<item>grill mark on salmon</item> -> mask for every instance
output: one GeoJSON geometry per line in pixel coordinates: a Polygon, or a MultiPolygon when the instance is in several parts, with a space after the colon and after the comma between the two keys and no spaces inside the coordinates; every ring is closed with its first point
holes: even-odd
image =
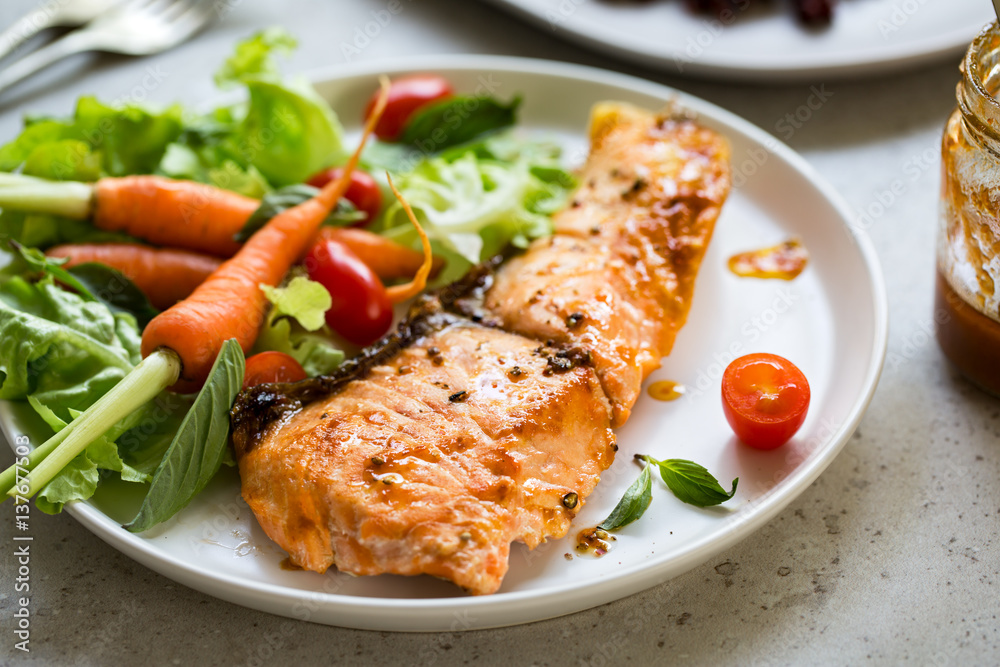
{"type": "Polygon", "coordinates": [[[506,572],[511,541],[521,541],[533,548],[546,539],[563,537],[617,451],[612,427],[625,422],[646,376],[668,351],[688,312],[695,276],[729,185],[727,146],[721,138],[691,121],[660,117],[625,105],[596,106],[591,127],[592,150],[572,205],[554,217],[556,233],[494,271],[497,261],[474,270],[466,280],[438,294],[422,297],[398,330],[332,375],[289,385],[266,385],[241,394],[232,412],[233,435],[245,498],[267,534],[288,552],[293,563],[319,573],[332,566],[354,574],[428,574],[450,580],[475,595],[496,592],[506,572]]]}

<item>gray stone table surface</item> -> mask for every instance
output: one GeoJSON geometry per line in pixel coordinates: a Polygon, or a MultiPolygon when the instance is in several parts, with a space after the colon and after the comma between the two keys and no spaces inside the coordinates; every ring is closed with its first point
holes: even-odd
{"type": "MultiPolygon", "coordinates": [[[[919,71],[860,81],[825,81],[777,86],[713,83],[667,77],[580,50],[559,40],[552,31],[533,28],[475,1],[405,0],[400,13],[354,59],[367,61],[423,53],[501,53],[579,62],[637,74],[672,85],[725,107],[770,131],[808,101],[812,85],[824,87],[830,98],[787,139],[861,212],[882,198],[885,212],[865,221],[883,262],[888,288],[891,323],[888,361],[879,388],[858,432],[824,474],[775,519],[745,541],[682,576],[634,596],[581,613],[519,627],[462,633],[408,634],[356,631],[299,622],[229,604],[172,582],[119,554],[68,517],[33,514],[31,654],[15,654],[12,618],[15,566],[9,519],[0,522],[0,664],[412,664],[420,657],[425,664],[576,665],[675,663],[681,665],[875,664],[987,665],[1000,663],[1000,402],[975,390],[947,365],[927,330],[932,316],[933,256],[939,182],[938,144],[942,126],[953,105],[958,58],[919,71]]],[[[149,101],[196,103],[214,94],[210,74],[238,38],[264,25],[284,24],[302,40],[287,71],[345,62],[341,46],[386,0],[225,0],[226,16],[198,38],[168,53],[141,60],[104,56],[81,57],[63,64],[0,98],[0,139],[16,135],[23,111],[67,113],[78,95],[98,91],[105,99],[129,96],[144,80],[149,101]]],[[[33,0],[4,0],[0,5],[0,26],[36,5],[33,0]]],[[[1,447],[0,466],[12,462],[8,447],[1,447]]]]}

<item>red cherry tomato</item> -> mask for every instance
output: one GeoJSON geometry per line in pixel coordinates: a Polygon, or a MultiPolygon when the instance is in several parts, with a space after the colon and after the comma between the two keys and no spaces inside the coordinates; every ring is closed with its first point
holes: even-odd
{"type": "Polygon", "coordinates": [[[307,375],[301,365],[290,355],[276,351],[267,351],[249,357],[246,361],[246,367],[243,385],[244,390],[260,384],[282,382],[294,382],[305,379],[307,375]]]}
{"type": "MultiPolygon", "coordinates": [[[[417,110],[429,104],[453,96],[453,89],[450,83],[442,76],[427,74],[416,74],[397,79],[390,84],[386,108],[374,131],[378,138],[388,141],[395,141],[400,137],[407,122],[417,110]]],[[[365,116],[366,120],[371,113],[379,92],[375,91],[366,108],[365,116]]]]}
{"type": "MultiPolygon", "coordinates": [[[[353,226],[363,226],[368,224],[377,217],[382,205],[382,195],[378,185],[371,175],[363,171],[356,169],[352,171],[350,182],[344,196],[348,200],[360,211],[364,213],[366,217],[358,222],[353,226]]],[[[340,178],[343,172],[343,168],[337,167],[324,170],[312,176],[307,182],[311,186],[322,188],[330,182],[340,178]]]]}
{"type": "Polygon", "coordinates": [[[774,354],[756,353],[738,358],[729,365],[722,378],[722,399],[725,415],[734,432],[745,444],[758,449],[773,449],[786,443],[797,431],[805,420],[810,400],[809,384],[801,371],[788,360],[774,354]]]}
{"type": "Polygon", "coordinates": [[[377,340],[387,332],[393,320],[393,310],[385,288],[375,273],[366,265],[345,245],[336,241],[322,238],[311,247],[304,260],[309,277],[327,288],[333,300],[332,306],[325,314],[328,325],[349,341],[358,345],[367,345],[377,340]]]}

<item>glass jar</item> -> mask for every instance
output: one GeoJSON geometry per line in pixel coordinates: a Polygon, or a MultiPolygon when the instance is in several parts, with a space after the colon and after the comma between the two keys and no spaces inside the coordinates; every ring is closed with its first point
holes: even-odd
{"type": "Polygon", "coordinates": [[[961,67],[962,79],[956,90],[958,105],[947,122],[942,142],[942,186],[940,222],[937,244],[937,270],[935,312],[938,342],[947,358],[969,379],[987,391],[1000,396],[1000,104],[996,96],[1000,88],[1000,30],[995,22],[971,43],[961,67]]]}

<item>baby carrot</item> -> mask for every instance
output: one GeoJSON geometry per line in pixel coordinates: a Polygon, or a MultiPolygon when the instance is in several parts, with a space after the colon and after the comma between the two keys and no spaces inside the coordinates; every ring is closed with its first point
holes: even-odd
{"type": "Polygon", "coordinates": [[[159,309],[168,308],[189,295],[219,267],[223,260],[210,256],[182,250],[160,249],[138,244],[69,244],[52,247],[46,251],[47,256],[69,259],[63,266],[67,268],[84,263],[96,262],[115,268],[132,281],[149,299],[153,306],[159,309]]]}
{"type": "Polygon", "coordinates": [[[316,197],[284,211],[273,218],[250,239],[232,259],[226,262],[187,298],[154,318],[144,331],[142,343],[143,361],[104,396],[71,423],[51,440],[63,440],[53,447],[50,440],[35,450],[44,454],[29,457],[29,468],[33,468],[26,477],[16,480],[16,488],[0,490],[27,499],[51,481],[68,463],[110,427],[172,385],[179,390],[197,390],[207,376],[222,346],[227,340],[235,339],[245,351],[254,343],[263,317],[265,299],[259,284],[276,285],[303,253],[329,212],[345,192],[364,145],[385,108],[389,84],[384,76],[380,81],[382,90],[374,111],[368,119],[358,148],[345,167],[341,178],[328,184],[316,197]]]}
{"type": "Polygon", "coordinates": [[[182,368],[176,391],[196,390],[205,380],[223,343],[234,337],[246,352],[253,346],[264,318],[267,301],[259,285],[278,285],[292,265],[304,254],[325,218],[343,195],[350,183],[350,175],[359,160],[361,152],[374,126],[371,118],[381,114],[385,102],[369,120],[358,147],[345,166],[341,177],[325,186],[314,198],[279,213],[245,243],[234,257],[226,262],[186,299],[154,318],[143,331],[142,353],[145,358],[160,348],[169,348],[179,355],[182,368]]]}
{"type": "Polygon", "coordinates": [[[257,200],[209,185],[190,181],[179,181],[153,175],[138,175],[119,178],[106,178],[97,181],[94,192],[93,224],[101,230],[124,233],[160,245],[204,252],[223,257],[231,257],[241,247],[233,238],[260,204],[257,200]]]}

